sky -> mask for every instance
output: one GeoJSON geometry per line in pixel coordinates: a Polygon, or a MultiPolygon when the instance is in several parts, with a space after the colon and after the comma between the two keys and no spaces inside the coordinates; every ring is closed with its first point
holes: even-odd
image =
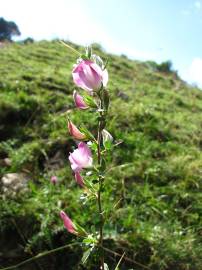
{"type": "Polygon", "coordinates": [[[184,80],[202,87],[202,0],[0,0],[0,17],[16,22],[22,34],[20,40],[30,36],[36,40],[59,38],[69,40],[85,46],[95,42],[100,43],[107,52],[118,54],[124,54],[133,59],[146,60],[153,60],[159,63],[167,60],[171,60],[175,69],[184,80]]]}

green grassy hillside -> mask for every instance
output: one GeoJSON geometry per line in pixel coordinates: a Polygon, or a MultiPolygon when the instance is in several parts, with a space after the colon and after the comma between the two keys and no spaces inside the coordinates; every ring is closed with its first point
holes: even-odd
{"type": "MultiPolygon", "coordinates": [[[[128,257],[150,269],[200,270],[202,263],[202,222],[201,218],[202,210],[201,176],[202,168],[202,91],[189,86],[178,77],[177,73],[153,62],[132,61],[123,56],[107,55],[96,46],[97,52],[104,58],[109,57],[109,89],[112,101],[109,116],[108,129],[116,141],[121,142],[113,152],[105,187],[105,208],[111,211],[111,216],[105,226],[105,246],[121,254],[125,251],[128,257]]],[[[43,41],[29,44],[10,44],[0,49],[0,178],[9,173],[25,173],[29,179],[28,187],[24,193],[5,194],[1,184],[0,223],[0,264],[2,268],[16,263],[46,250],[77,241],[76,237],[67,233],[57,213],[64,208],[69,215],[87,230],[92,230],[98,221],[96,216],[97,206],[92,203],[81,200],[82,191],[74,181],[68,160],[68,154],[76,144],[67,134],[67,111],[77,126],[83,122],[93,130],[96,126],[96,118],[87,112],[80,113],[73,107],[72,94],[75,87],[72,81],[71,70],[76,58],[71,52],[56,41],[50,42],[43,41]],[[50,182],[51,175],[58,175],[59,183],[54,187],[50,182]]],[[[81,251],[80,246],[75,246],[26,265],[20,269],[96,269],[96,255],[92,256],[85,267],[80,265],[81,251]]],[[[106,261],[112,270],[119,259],[106,252],[106,261]]],[[[120,269],[146,269],[123,260],[120,269]]],[[[83,50],[77,46],[77,50],[83,50]]]]}

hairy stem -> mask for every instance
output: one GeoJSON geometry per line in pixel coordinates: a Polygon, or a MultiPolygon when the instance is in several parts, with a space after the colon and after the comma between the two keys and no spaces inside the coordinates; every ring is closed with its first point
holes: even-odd
{"type": "MultiPolygon", "coordinates": [[[[98,206],[100,220],[99,235],[99,245],[102,247],[103,245],[103,233],[104,221],[102,205],[101,194],[102,190],[103,178],[101,166],[102,166],[102,155],[101,151],[102,137],[102,132],[105,120],[105,116],[106,116],[103,112],[103,103],[102,90],[104,89],[101,89],[100,94],[99,92],[98,97],[100,101],[100,109],[98,125],[97,142],[97,156],[99,171],[98,179],[99,183],[98,194],[97,192],[98,206]]],[[[101,253],[100,257],[101,263],[101,269],[104,270],[104,251],[102,248],[101,253]]]]}
{"type": "MultiPolygon", "coordinates": [[[[102,206],[101,198],[102,184],[102,180],[103,180],[101,175],[101,171],[100,169],[102,160],[101,153],[101,143],[102,139],[101,135],[102,129],[102,117],[100,114],[100,117],[98,125],[98,129],[97,144],[97,155],[99,170],[99,177],[98,175],[99,187],[97,197],[98,201],[98,205],[100,220],[99,237],[99,244],[102,248],[103,244],[103,230],[104,222],[102,206]]],[[[102,250],[101,259],[101,269],[104,270],[104,257],[103,252],[102,250]]]]}

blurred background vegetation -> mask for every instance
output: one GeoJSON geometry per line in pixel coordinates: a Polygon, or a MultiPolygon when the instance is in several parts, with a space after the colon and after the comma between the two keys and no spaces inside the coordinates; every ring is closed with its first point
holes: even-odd
{"type": "MultiPolygon", "coordinates": [[[[151,61],[143,62],[130,60],[124,55],[118,56],[106,53],[99,44],[93,44],[94,51],[105,59],[109,58],[108,70],[110,75],[109,88],[111,99],[111,107],[109,113],[108,129],[119,144],[112,154],[105,185],[105,207],[112,213],[105,226],[105,246],[114,251],[126,255],[138,263],[135,265],[127,261],[122,261],[120,269],[153,269],[200,270],[202,263],[202,219],[201,169],[202,161],[202,92],[181,80],[176,71],[172,69],[172,63],[168,61],[158,64],[151,61]]],[[[75,87],[72,81],[71,71],[76,57],[56,40],[35,42],[32,38],[16,43],[1,43],[0,56],[0,174],[1,181],[0,226],[0,268],[12,265],[46,250],[48,250],[70,243],[78,242],[77,238],[67,233],[59,217],[59,212],[62,208],[76,221],[91,232],[98,223],[96,214],[97,206],[92,202],[85,202],[82,196],[83,192],[74,181],[68,160],[68,154],[76,144],[69,136],[67,130],[67,113],[71,114],[71,118],[77,125],[84,123],[94,131],[96,127],[96,118],[88,112],[78,112],[73,105],[72,94],[75,87]],[[58,183],[54,186],[49,180],[54,174],[59,178],[58,183]]],[[[81,264],[82,248],[78,245],[25,265],[18,269],[98,269],[96,254],[93,254],[85,265],[81,264]]],[[[105,257],[110,269],[114,268],[120,258],[106,252],[105,257]]],[[[83,48],[69,42],[73,47],[82,52],[83,48]]]]}

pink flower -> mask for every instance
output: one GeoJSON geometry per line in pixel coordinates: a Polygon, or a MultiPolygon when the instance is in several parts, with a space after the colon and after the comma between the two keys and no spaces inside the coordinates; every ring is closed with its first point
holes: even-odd
{"type": "Polygon", "coordinates": [[[97,90],[101,87],[102,83],[105,87],[106,86],[108,79],[108,74],[107,70],[102,71],[101,67],[92,61],[88,60],[83,60],[72,70],[73,79],[76,85],[81,88],[90,92],[94,90],[97,90]]]}
{"type": "Polygon", "coordinates": [[[70,134],[74,139],[78,140],[82,140],[86,139],[86,135],[84,133],[80,132],[78,128],[69,120],[68,123],[68,129],[70,134]]]}
{"type": "Polygon", "coordinates": [[[77,233],[75,227],[75,226],[72,221],[63,210],[62,212],[61,210],[60,215],[60,216],[64,223],[64,225],[68,232],[75,234],[77,233]]]}
{"type": "Polygon", "coordinates": [[[75,172],[75,179],[78,184],[82,187],[84,187],[84,183],[83,178],[80,174],[79,172],[75,172]]]}
{"type": "Polygon", "coordinates": [[[85,102],[82,96],[78,94],[76,90],[74,90],[73,95],[73,97],[76,107],[80,109],[84,109],[82,110],[89,108],[89,107],[85,102]]]}
{"type": "Polygon", "coordinates": [[[50,180],[52,184],[56,185],[55,184],[59,181],[58,180],[57,176],[52,176],[50,180]]]}
{"type": "Polygon", "coordinates": [[[72,153],[70,153],[69,158],[71,165],[72,170],[76,173],[76,172],[80,172],[83,168],[87,168],[92,166],[92,154],[90,149],[86,143],[82,142],[80,142],[77,149],[72,153]]]}

